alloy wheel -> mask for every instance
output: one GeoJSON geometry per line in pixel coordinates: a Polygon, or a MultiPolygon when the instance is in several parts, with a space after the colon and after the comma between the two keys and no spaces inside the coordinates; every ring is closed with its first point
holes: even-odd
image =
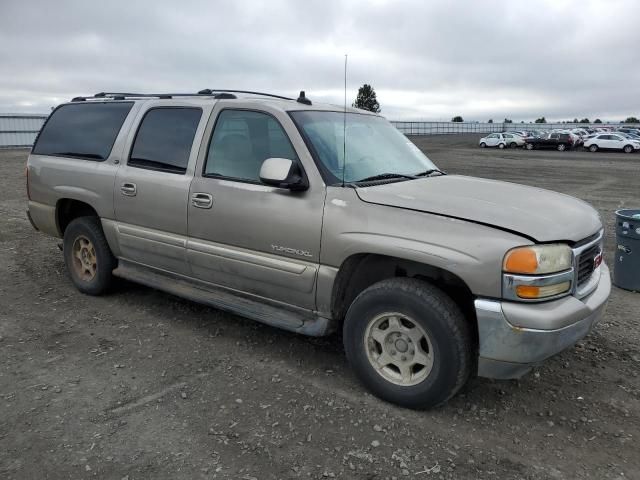
{"type": "Polygon", "coordinates": [[[378,374],[391,383],[402,386],[413,386],[425,380],[432,371],[434,359],[433,347],[429,336],[419,324],[408,316],[398,313],[386,313],[376,317],[370,321],[365,332],[364,340],[368,361],[378,374]]]}

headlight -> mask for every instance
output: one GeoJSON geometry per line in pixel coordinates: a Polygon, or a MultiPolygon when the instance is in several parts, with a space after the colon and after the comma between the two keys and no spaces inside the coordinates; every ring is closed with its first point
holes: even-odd
{"type": "Polygon", "coordinates": [[[506,253],[503,263],[503,296],[508,299],[519,300],[540,300],[560,296],[570,292],[574,277],[573,266],[573,253],[569,246],[564,244],[551,244],[547,245],[536,245],[516,248],[506,253]]]}
{"type": "Polygon", "coordinates": [[[551,244],[547,245],[538,245],[516,248],[509,251],[504,258],[503,266],[503,270],[508,273],[529,274],[541,274],[552,273],[566,270],[572,267],[572,250],[568,245],[562,244],[551,244]]]}

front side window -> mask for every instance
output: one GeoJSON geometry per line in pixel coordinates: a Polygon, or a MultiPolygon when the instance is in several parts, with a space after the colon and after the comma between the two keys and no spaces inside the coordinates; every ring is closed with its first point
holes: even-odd
{"type": "Polygon", "coordinates": [[[181,174],[185,173],[195,135],[202,113],[200,108],[167,107],[150,109],[145,115],[138,130],[131,152],[128,165],[136,167],[181,174]]]}
{"type": "Polygon", "coordinates": [[[342,182],[343,174],[345,182],[357,182],[370,177],[385,174],[416,175],[437,167],[406,137],[385,119],[374,115],[326,111],[291,111],[290,115],[310,147],[328,183],[335,184],[342,182]]]}
{"type": "Polygon", "coordinates": [[[133,102],[84,102],[63,105],[55,110],[46,122],[33,148],[32,153],[36,154],[69,157],[99,161],[107,159],[125,119],[133,106],[133,102]]]}
{"type": "Polygon", "coordinates": [[[203,175],[229,178],[252,182],[259,182],[259,174],[263,161],[269,158],[284,158],[296,161],[297,156],[289,139],[283,128],[275,118],[268,114],[256,111],[227,109],[222,111],[218,116],[210,143],[203,175]]]}

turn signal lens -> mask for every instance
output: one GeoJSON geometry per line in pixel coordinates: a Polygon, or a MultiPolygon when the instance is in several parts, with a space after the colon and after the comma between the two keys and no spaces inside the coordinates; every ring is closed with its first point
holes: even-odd
{"type": "Polygon", "coordinates": [[[569,291],[571,284],[570,282],[564,282],[552,285],[542,286],[518,285],[515,290],[518,297],[525,299],[539,299],[558,295],[569,291]]]}
{"type": "Polygon", "coordinates": [[[521,247],[510,250],[505,256],[503,264],[503,270],[508,273],[527,274],[543,274],[559,272],[571,268],[572,264],[572,252],[569,246],[565,244],[549,244],[547,245],[536,245],[525,247],[521,247]]]}

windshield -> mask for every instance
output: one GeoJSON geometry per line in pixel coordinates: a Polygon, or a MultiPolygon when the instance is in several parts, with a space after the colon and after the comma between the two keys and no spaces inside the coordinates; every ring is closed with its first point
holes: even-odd
{"type": "Polygon", "coordinates": [[[436,168],[432,162],[406,137],[382,117],[353,113],[313,111],[295,111],[289,113],[300,131],[307,141],[315,156],[324,175],[330,184],[342,183],[343,169],[344,165],[344,181],[349,183],[384,174],[415,175],[436,168]],[[346,150],[346,166],[343,154],[346,150]],[[344,134],[346,130],[346,143],[344,134]]]}

